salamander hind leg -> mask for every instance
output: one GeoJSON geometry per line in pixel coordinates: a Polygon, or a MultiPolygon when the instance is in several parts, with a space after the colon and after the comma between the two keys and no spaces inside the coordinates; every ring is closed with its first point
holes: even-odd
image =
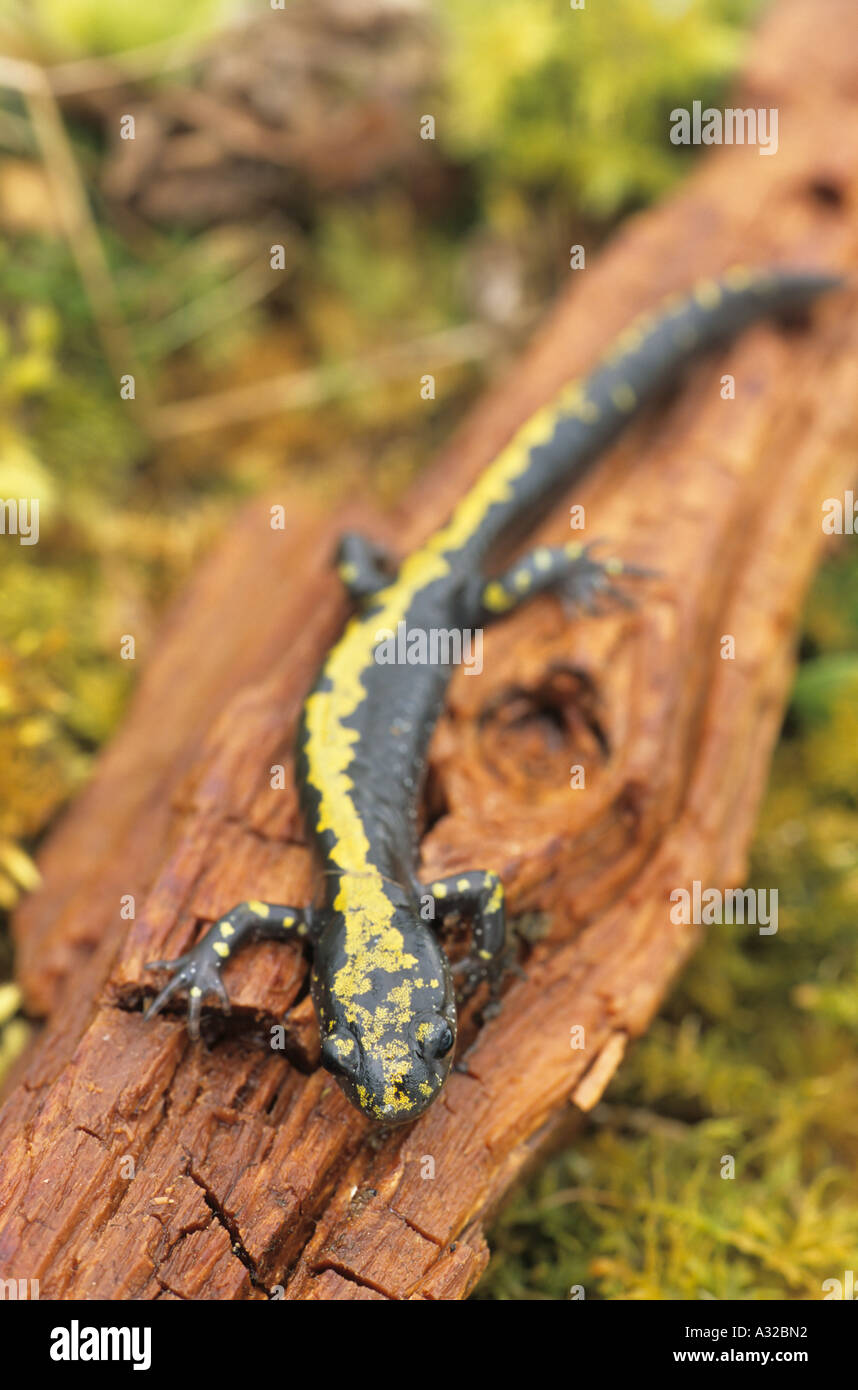
{"type": "Polygon", "coordinates": [[[253,941],[267,940],[307,942],[313,940],[310,912],[291,907],[250,900],[238,905],[214,923],[199,942],[187,952],[174,960],[150,962],[146,969],[167,969],[173,972],[169,981],[151,1002],[144,1015],[146,1020],[155,1016],[175,993],[184,988],[188,989],[188,1032],[192,1039],[199,1038],[201,1007],[206,996],[217,995],[226,1013],[230,1012],[229,1000],[221,975],[224,964],[241,947],[253,941]]]}
{"type": "Polygon", "coordinates": [[[484,585],[481,596],[483,615],[487,620],[510,612],[538,593],[550,591],[562,596],[572,607],[595,613],[604,599],[633,607],[631,598],[614,580],[649,576],[654,572],[627,564],[614,556],[601,562],[593,556],[593,546],[570,543],[561,547],[539,547],[523,557],[507,571],[484,585]]]}
{"type": "Polygon", "coordinates": [[[508,967],[506,944],[506,921],[504,891],[499,875],[490,871],[460,873],[432,882],[425,890],[434,900],[437,916],[441,918],[454,913],[472,921],[472,949],[468,957],[453,967],[453,973],[464,975],[464,993],[466,997],[485,979],[489,984],[490,1001],[483,1014],[497,1012],[499,1005],[497,1000],[503,976],[508,967]]]}

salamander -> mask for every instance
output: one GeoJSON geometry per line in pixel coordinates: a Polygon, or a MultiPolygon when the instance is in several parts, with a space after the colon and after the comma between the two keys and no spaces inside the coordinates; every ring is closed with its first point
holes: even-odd
{"type": "Polygon", "coordinates": [[[355,533],[341,538],[338,571],[356,608],[326,659],[304,704],[298,728],[296,769],[304,821],[320,862],[323,894],[309,906],[245,901],[222,916],[184,956],[149,967],[173,972],[146,1012],[151,1018],[179,988],[188,988],[188,1032],[198,1038],[202,1003],[212,993],[230,1007],[220,969],[241,946],[255,940],[300,941],[312,954],[311,991],[321,1035],[321,1060],[360,1112],[383,1125],[410,1121],[425,1112],[441,1091],[451,1068],[457,1028],[454,977],[435,928],[450,913],[472,923],[472,949],[465,966],[468,988],[486,979],[495,998],[505,967],[506,937],[503,884],[497,874],[480,868],[423,884],[418,875],[418,815],[427,750],[453,668],[451,645],[423,664],[381,662],[378,649],[393,631],[422,636],[477,630],[540,593],[553,590],[580,607],[622,596],[622,584],[637,571],[614,558],[601,562],[582,545],[541,546],[503,570],[495,562],[512,535],[533,524],[616,436],[642,405],[671,383],[687,357],[728,339],[760,316],[790,314],[841,282],[836,276],[817,272],[734,268],[634,320],[587,378],[570,382],[518,430],[456,507],[448,521],[396,567],[376,546],[355,533]]]}

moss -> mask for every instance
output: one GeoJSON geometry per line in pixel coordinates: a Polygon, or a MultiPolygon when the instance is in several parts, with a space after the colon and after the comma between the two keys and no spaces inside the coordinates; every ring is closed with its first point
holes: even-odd
{"type": "Polygon", "coordinates": [[[165,40],[176,39],[208,27],[225,13],[221,0],[188,0],[179,8],[170,0],[149,0],[146,5],[108,3],[104,0],[65,0],[60,7],[51,0],[29,0],[18,19],[23,32],[36,37],[42,46],[57,59],[89,54],[110,54],[165,40]]]}
{"type": "Polygon", "coordinates": [[[560,189],[580,211],[602,218],[657,196],[686,171],[692,154],[679,151],[667,141],[670,109],[716,98],[742,57],[744,28],[760,6],[754,0],[714,3],[709,0],[688,0],[681,4],[625,0],[575,10],[554,0],[507,0],[496,6],[481,0],[444,0],[443,10],[448,30],[447,65],[450,100],[438,137],[457,158],[475,161],[488,194],[501,182],[533,190],[560,189]]]}

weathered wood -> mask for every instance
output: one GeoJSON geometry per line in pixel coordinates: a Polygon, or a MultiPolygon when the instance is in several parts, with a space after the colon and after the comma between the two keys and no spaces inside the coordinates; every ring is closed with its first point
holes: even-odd
{"type": "MultiPolygon", "coordinates": [[[[482,677],[457,676],[431,752],[431,824],[422,847],[427,874],[483,865],[501,871],[514,914],[541,912],[548,927],[508,991],[502,1016],[483,1027],[462,1073],[421,1121],[377,1143],[314,1058],[314,1034],[299,956],[267,945],[242,954],[226,972],[236,1016],[209,1048],[190,1046],[178,1014],[144,1025],[138,1009],[145,960],[182,951],[197,928],[245,895],[301,901],[310,872],[292,791],[271,791],[268,769],[288,756],[299,700],[346,610],[326,561],[345,514],[326,520],[295,501],[287,533],[270,531],[266,504],[250,508],[175,611],[147,667],[125,727],[41,857],[46,887],[19,912],[20,975],[32,1005],[50,1016],[0,1114],[0,1268],[6,1277],[39,1278],[43,1297],[256,1298],[280,1284],[287,1298],[463,1298],[486,1264],[485,1219],[556,1126],[595,1104],[631,1039],[643,1031],[698,936],[669,922],[669,890],[696,880],[725,887],[738,883],[789,684],[795,617],[822,546],[821,501],[848,486],[855,469],[858,327],[850,295],[822,306],[809,333],[758,327],[719,360],[698,365],[675,402],[641,421],[569,500],[586,504],[589,536],[606,536],[627,560],[659,568],[635,611],[571,624],[547,597],[487,633],[482,677]],[[261,1029],[286,1013],[291,1061],[267,1049],[261,1029]],[[137,896],[136,922],[119,919],[120,894],[137,896]],[[569,790],[569,768],[586,765],[587,791],[569,790]],[[736,376],[736,400],[720,399],[721,373],[736,376]],[[585,1026],[587,1050],[570,1049],[571,1026],[585,1026]],[[735,637],[736,660],[720,660],[720,637],[735,637]]],[[[855,267],[858,255],[849,212],[858,194],[854,56],[858,49],[858,11],[846,0],[784,0],[760,34],[739,104],[779,107],[780,149],[774,158],[740,146],[711,153],[679,196],[631,224],[593,269],[578,277],[525,359],[477,409],[445,457],[412,493],[397,518],[368,523],[406,549],[434,526],[516,426],[568,376],[585,370],[616,332],[664,293],[736,261],[855,267]]],[[[568,535],[565,507],[541,531],[548,542],[568,535]]]]}

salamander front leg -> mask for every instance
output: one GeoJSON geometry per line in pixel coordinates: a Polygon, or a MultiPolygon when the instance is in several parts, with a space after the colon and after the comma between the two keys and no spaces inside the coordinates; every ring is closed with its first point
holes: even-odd
{"type": "Polygon", "coordinates": [[[496,1012],[499,1007],[496,1001],[506,964],[506,925],[504,892],[500,878],[495,872],[463,872],[431,883],[425,890],[434,900],[437,915],[441,918],[454,913],[472,921],[472,950],[467,958],[453,967],[453,973],[465,975],[465,995],[470,994],[484,979],[489,982],[490,1002],[485,1012],[496,1012]]]}
{"type": "Polygon", "coordinates": [[[482,612],[485,619],[500,616],[515,609],[537,593],[548,591],[559,593],[573,605],[589,612],[597,611],[599,599],[606,598],[632,607],[631,600],[613,581],[618,578],[647,576],[654,572],[626,564],[614,556],[601,562],[592,556],[592,546],[570,543],[561,547],[539,547],[523,557],[507,571],[484,585],[481,595],[482,612]]]}
{"type": "Polygon", "coordinates": [[[391,583],[396,569],[396,564],[383,548],[356,532],[348,532],[341,537],[336,555],[337,572],[350,596],[357,604],[373,596],[391,583]]]}
{"type": "Polygon", "coordinates": [[[191,950],[174,960],[150,962],[146,969],[168,969],[174,972],[169,981],[151,1003],[144,1014],[146,1020],[151,1019],[178,990],[188,988],[188,1033],[193,1040],[199,1038],[201,1005],[205,997],[214,994],[219,997],[226,1013],[230,1012],[229,999],[220,973],[227,960],[244,945],[254,941],[266,940],[307,942],[313,940],[310,911],[256,901],[239,904],[214,924],[191,950]]]}

